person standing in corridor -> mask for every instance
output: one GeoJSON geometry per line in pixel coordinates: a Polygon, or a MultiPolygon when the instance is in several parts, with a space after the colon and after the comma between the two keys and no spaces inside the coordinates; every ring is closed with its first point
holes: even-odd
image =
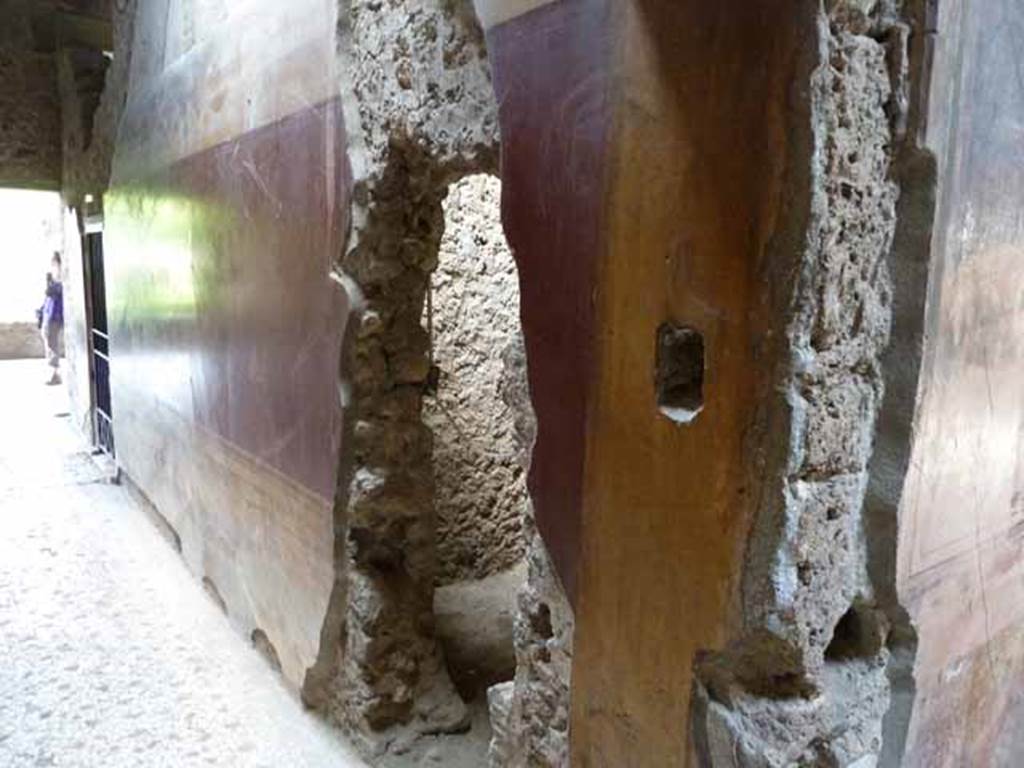
{"type": "Polygon", "coordinates": [[[60,385],[60,347],[64,324],[61,263],[61,255],[54,251],[50,269],[46,276],[46,285],[44,302],[40,310],[40,326],[48,364],[52,369],[52,374],[46,385],[60,385]]]}

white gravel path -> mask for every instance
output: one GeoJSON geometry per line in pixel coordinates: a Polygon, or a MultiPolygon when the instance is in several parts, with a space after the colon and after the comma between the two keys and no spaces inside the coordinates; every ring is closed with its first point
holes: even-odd
{"type": "Polygon", "coordinates": [[[334,731],[306,711],[259,655],[237,634],[123,488],[107,484],[64,418],[53,415],[67,408],[62,389],[41,386],[45,373],[40,361],[0,362],[0,767],[67,766],[87,768],[227,766],[288,768],[334,766],[345,768],[365,766],[334,731]]]}

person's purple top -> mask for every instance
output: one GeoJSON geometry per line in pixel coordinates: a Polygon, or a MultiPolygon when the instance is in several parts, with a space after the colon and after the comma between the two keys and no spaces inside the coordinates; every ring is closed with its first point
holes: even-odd
{"type": "Polygon", "coordinates": [[[46,295],[42,309],[42,319],[43,325],[54,323],[63,325],[64,320],[63,311],[62,282],[49,280],[46,290],[46,295]]]}

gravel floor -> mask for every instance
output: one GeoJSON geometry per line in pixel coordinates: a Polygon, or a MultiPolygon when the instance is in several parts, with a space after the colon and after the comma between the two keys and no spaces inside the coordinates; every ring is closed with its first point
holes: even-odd
{"type": "Polygon", "coordinates": [[[69,766],[84,768],[227,766],[234,767],[365,766],[336,733],[304,710],[262,659],[233,630],[169,546],[122,488],[107,483],[69,427],[63,389],[42,387],[45,371],[40,361],[0,362],[0,767],[69,766]]]}

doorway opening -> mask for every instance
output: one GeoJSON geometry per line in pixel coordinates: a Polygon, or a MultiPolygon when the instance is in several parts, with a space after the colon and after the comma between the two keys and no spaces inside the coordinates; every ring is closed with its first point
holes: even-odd
{"type": "Polygon", "coordinates": [[[3,233],[4,245],[0,254],[0,359],[43,359],[44,345],[36,313],[44,302],[47,272],[54,254],[63,251],[63,227],[60,198],[58,192],[14,189],[0,189],[0,229],[3,233]]]}
{"type": "Polygon", "coordinates": [[[94,443],[96,447],[111,458],[115,457],[115,448],[110,381],[110,342],[107,314],[103,241],[103,219],[100,213],[87,213],[83,218],[83,266],[86,298],[87,342],[89,361],[94,443]]]}
{"type": "Polygon", "coordinates": [[[440,585],[492,576],[516,565],[523,558],[522,520],[527,499],[525,478],[532,440],[530,408],[520,316],[518,271],[503,233],[500,218],[500,180],[483,173],[453,183],[444,204],[445,224],[438,264],[431,277],[423,320],[430,339],[432,373],[428,395],[424,398],[423,417],[433,434],[433,459],[438,538],[438,581],[440,585]]]}
{"type": "Polygon", "coordinates": [[[516,664],[513,637],[516,599],[526,575],[523,563],[526,547],[524,524],[529,511],[526,480],[534,434],[534,416],[530,400],[521,320],[518,269],[504,235],[500,214],[501,181],[490,174],[476,174],[452,183],[444,203],[444,229],[437,266],[431,275],[422,320],[430,341],[430,374],[421,416],[433,435],[432,454],[438,565],[434,606],[438,632],[453,682],[466,701],[480,701],[489,686],[513,679],[516,664]]]}

